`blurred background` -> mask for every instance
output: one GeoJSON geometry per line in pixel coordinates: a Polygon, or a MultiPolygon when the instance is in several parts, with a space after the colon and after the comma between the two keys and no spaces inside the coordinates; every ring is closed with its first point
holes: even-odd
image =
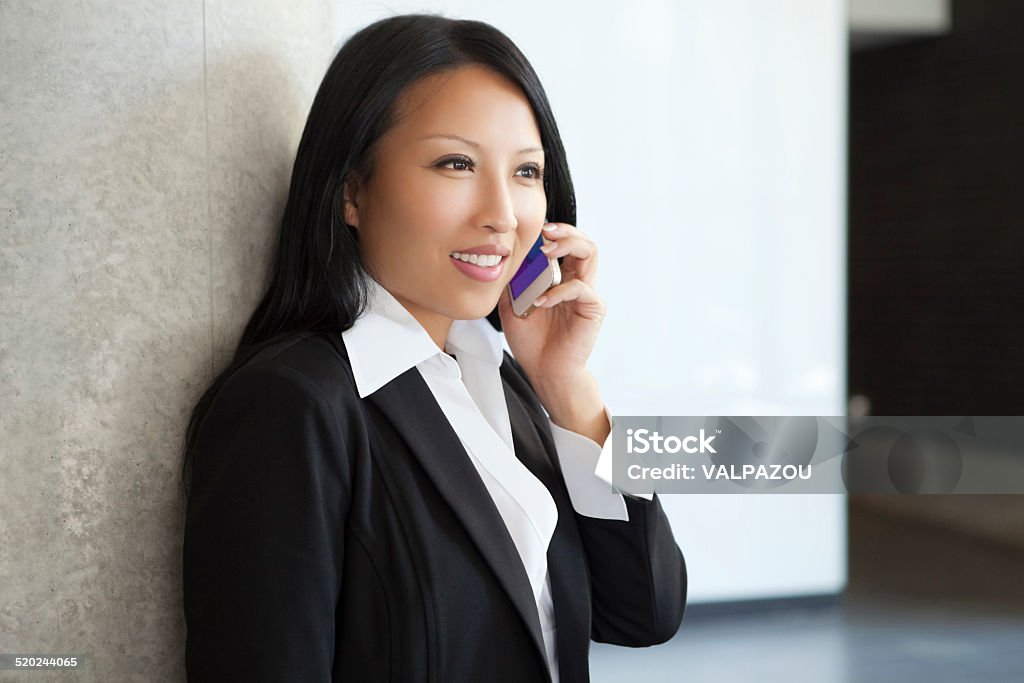
{"type": "MultiPolygon", "coordinates": [[[[389,3],[307,0],[64,3],[0,3],[0,653],[80,653],[88,663],[76,673],[34,672],[31,680],[184,681],[179,470],[183,428],[194,401],[229,357],[260,292],[305,116],[324,71],[341,42],[364,25],[391,14],[420,11],[488,21],[509,35],[530,59],[546,88],[565,143],[577,192],[578,224],[603,250],[598,286],[609,312],[590,365],[614,414],[621,415],[1024,415],[1024,195],[1022,191],[1024,3],[1010,0],[620,0],[556,3],[527,0],[508,7],[476,0],[389,3]]],[[[635,650],[592,644],[592,680],[699,681],[1020,681],[1024,675],[1024,500],[1016,495],[747,495],[661,496],[689,569],[689,607],[678,635],[664,646],[635,650]]],[[[1024,481],[1024,458],[1007,456],[1024,481]]],[[[0,682],[30,675],[0,670],[0,682]]]]}

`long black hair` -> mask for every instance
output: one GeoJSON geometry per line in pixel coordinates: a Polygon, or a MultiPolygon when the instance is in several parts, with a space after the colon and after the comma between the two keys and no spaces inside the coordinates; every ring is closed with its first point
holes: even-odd
{"type": "MultiPolygon", "coordinates": [[[[287,334],[299,331],[342,331],[350,328],[366,308],[369,272],[363,261],[356,230],[343,221],[344,181],[366,182],[374,175],[376,142],[397,123],[395,101],[403,91],[424,77],[473,65],[486,67],[518,84],[532,108],[545,150],[544,188],[547,196],[547,221],[576,223],[575,195],[561,139],[546,95],[537,74],[516,45],[498,29],[481,21],[453,19],[434,14],[405,14],[382,19],[356,32],[341,47],[330,64],[314,98],[296,154],[268,287],[245,327],[231,362],[221,371],[195,405],[185,435],[181,480],[183,497],[189,496],[199,428],[212,400],[228,377],[257,353],[287,334]]],[[[486,318],[500,331],[497,306],[486,318]]]]}

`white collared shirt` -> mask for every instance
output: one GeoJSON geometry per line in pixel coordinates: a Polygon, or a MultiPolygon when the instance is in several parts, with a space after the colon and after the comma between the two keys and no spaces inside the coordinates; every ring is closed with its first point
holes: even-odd
{"type": "MultiPolygon", "coordinates": [[[[534,593],[553,682],[558,683],[554,617],[546,553],[557,522],[557,508],[548,490],[515,455],[510,421],[499,369],[503,359],[504,337],[485,319],[452,321],[443,353],[418,321],[382,286],[369,277],[370,292],[369,307],[351,328],[342,332],[360,397],[364,398],[411,368],[416,366],[454,429],[496,505],[522,559],[534,593]]],[[[611,433],[602,447],[588,438],[554,424],[548,420],[571,502],[578,514],[602,519],[629,520],[625,500],[611,485],[611,433]]],[[[613,416],[605,405],[609,425],[613,416]]],[[[636,494],[649,500],[652,494],[636,494]]]]}

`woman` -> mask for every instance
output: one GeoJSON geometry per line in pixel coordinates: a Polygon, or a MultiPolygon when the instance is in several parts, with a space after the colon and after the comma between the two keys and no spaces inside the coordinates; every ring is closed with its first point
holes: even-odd
{"type": "Polygon", "coordinates": [[[234,360],[199,401],[189,425],[183,474],[187,499],[184,550],[184,604],[187,627],[186,667],[193,681],[587,681],[589,639],[635,647],[665,642],[682,620],[687,585],[685,564],[658,498],[624,496],[595,475],[598,459],[609,452],[610,416],[585,365],[605,311],[595,286],[596,247],[575,225],[574,196],[563,147],[539,78],[510,39],[486,23],[408,14],[382,20],[358,32],[339,50],[316,96],[298,149],[270,285],[243,334],[234,360]],[[551,242],[548,256],[562,258],[563,279],[525,319],[512,314],[506,285],[543,229],[551,242]],[[497,265],[466,267],[460,252],[483,251],[503,256],[497,265]]]}

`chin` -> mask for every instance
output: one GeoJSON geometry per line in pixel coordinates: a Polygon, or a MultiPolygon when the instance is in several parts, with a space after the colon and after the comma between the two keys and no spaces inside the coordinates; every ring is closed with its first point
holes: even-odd
{"type": "Polygon", "coordinates": [[[484,318],[492,312],[498,304],[500,296],[495,296],[492,300],[486,301],[479,299],[473,302],[465,302],[465,304],[456,306],[458,314],[452,318],[470,320],[484,318]]]}

